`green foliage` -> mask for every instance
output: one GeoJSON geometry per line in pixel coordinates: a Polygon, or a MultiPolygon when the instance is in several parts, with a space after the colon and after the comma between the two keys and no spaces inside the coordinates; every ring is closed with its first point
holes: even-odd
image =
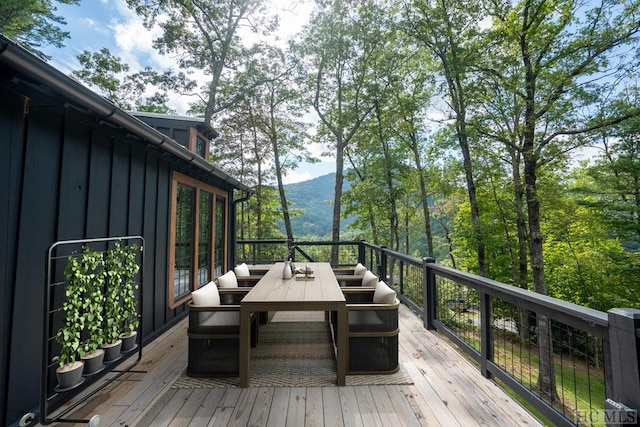
{"type": "Polygon", "coordinates": [[[106,98],[122,109],[169,114],[176,114],[168,105],[167,88],[186,90],[193,86],[193,82],[188,81],[183,74],[175,74],[170,71],[160,73],[148,67],[138,72],[130,73],[129,64],[122,62],[121,58],[113,55],[108,48],[103,48],[99,51],[93,52],[85,50],[77,56],[82,68],[71,73],[74,77],[103,93],[106,98]],[[160,88],[152,95],[147,97],[143,96],[149,88],[160,88]]]}
{"type": "Polygon", "coordinates": [[[65,292],[66,299],[61,306],[64,313],[63,323],[56,335],[56,340],[61,347],[59,354],[52,359],[61,366],[75,362],[76,358],[94,350],[100,345],[101,309],[101,281],[101,257],[99,253],[92,252],[85,246],[82,254],[69,257],[64,273],[66,279],[65,292]],[[86,327],[88,339],[82,342],[82,334],[86,327]]]}
{"type": "Polygon", "coordinates": [[[138,329],[140,321],[137,307],[138,303],[136,296],[139,286],[136,281],[135,277],[139,270],[139,266],[136,261],[137,253],[143,249],[134,244],[125,248],[121,248],[117,244],[114,249],[120,257],[122,261],[121,265],[122,285],[121,289],[122,303],[122,307],[120,319],[121,330],[125,335],[129,335],[138,329]]]}
{"type": "Polygon", "coordinates": [[[0,4],[0,33],[16,41],[43,59],[49,59],[39,48],[46,45],[52,45],[60,48],[64,46],[63,41],[69,37],[69,33],[64,31],[59,27],[66,24],[63,17],[55,14],[57,9],[54,2],[65,4],[79,4],[81,0],[3,0],[0,4]]]}

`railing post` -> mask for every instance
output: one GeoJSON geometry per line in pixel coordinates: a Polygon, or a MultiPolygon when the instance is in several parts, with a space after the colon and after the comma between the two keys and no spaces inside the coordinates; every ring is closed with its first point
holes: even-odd
{"type": "Polygon", "coordinates": [[[433,321],[434,321],[436,313],[436,284],[435,275],[429,267],[429,264],[435,263],[435,259],[430,257],[423,257],[423,303],[424,307],[423,312],[423,324],[427,330],[435,330],[436,328],[433,321]]]}
{"type": "Polygon", "coordinates": [[[387,261],[386,246],[381,246],[380,255],[380,264],[378,268],[378,276],[380,280],[387,281],[387,261]]]}
{"type": "Polygon", "coordinates": [[[361,240],[358,246],[358,262],[364,265],[366,265],[366,259],[365,248],[364,244],[365,240],[361,240]]]}
{"type": "Polygon", "coordinates": [[[492,319],[491,299],[489,294],[480,291],[480,313],[481,321],[480,325],[481,341],[481,348],[480,371],[485,378],[491,378],[491,374],[488,369],[488,362],[493,360],[493,348],[492,325],[491,327],[492,319]]]}
{"type": "MultiPolygon", "coordinates": [[[[608,374],[606,380],[607,388],[606,392],[607,398],[605,409],[618,411],[618,416],[610,418],[619,422],[624,419],[629,420],[633,419],[637,422],[640,403],[640,310],[628,308],[615,308],[608,311],[609,331],[609,366],[605,366],[605,370],[608,374]]],[[[618,425],[608,421],[606,425],[618,425]]]]}

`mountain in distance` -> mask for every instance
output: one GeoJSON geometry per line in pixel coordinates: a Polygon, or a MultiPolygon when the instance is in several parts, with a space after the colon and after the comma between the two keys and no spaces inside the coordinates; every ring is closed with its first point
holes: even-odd
{"type": "MultiPolygon", "coordinates": [[[[312,236],[319,238],[325,238],[331,236],[335,182],[335,172],[306,181],[284,185],[287,200],[291,209],[302,209],[305,213],[291,219],[293,234],[296,239],[312,236]]],[[[341,219],[341,234],[345,231],[346,226],[353,222],[353,218],[341,219]]],[[[342,191],[347,191],[350,187],[349,183],[345,180],[342,191]]],[[[282,232],[285,233],[284,222],[280,221],[279,226],[282,232]]]]}

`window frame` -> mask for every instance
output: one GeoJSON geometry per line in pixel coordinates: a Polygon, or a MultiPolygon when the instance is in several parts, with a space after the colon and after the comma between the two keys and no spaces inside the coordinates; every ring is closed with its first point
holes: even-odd
{"type": "MultiPolygon", "coordinates": [[[[174,171],[172,176],[170,229],[169,244],[168,287],[168,304],[170,309],[174,309],[191,299],[191,293],[203,284],[198,284],[198,253],[199,249],[198,241],[200,224],[200,193],[203,191],[212,195],[211,212],[211,224],[210,243],[211,252],[209,256],[209,276],[211,280],[215,280],[215,264],[216,250],[215,246],[216,232],[216,207],[218,200],[222,199],[224,215],[222,229],[225,235],[227,234],[228,218],[228,193],[222,190],[183,174],[174,171]],[[176,253],[175,249],[176,239],[177,211],[177,194],[179,185],[195,188],[195,196],[194,207],[191,218],[193,250],[191,255],[192,259],[188,292],[178,297],[174,296],[175,284],[175,271],[176,253]]],[[[222,251],[223,266],[227,266],[228,241],[223,244],[222,251]]]]}
{"type": "Polygon", "coordinates": [[[204,156],[202,156],[205,160],[208,160],[210,152],[210,148],[211,140],[205,136],[195,128],[189,128],[189,150],[196,155],[201,156],[196,151],[197,145],[197,137],[203,140],[205,144],[205,151],[204,156]]]}

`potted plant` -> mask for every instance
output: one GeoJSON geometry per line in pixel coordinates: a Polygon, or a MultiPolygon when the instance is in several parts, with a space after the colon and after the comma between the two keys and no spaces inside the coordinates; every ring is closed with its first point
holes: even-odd
{"type": "Polygon", "coordinates": [[[76,360],[80,357],[81,334],[85,325],[85,319],[82,312],[84,288],[85,281],[82,272],[86,267],[79,257],[71,256],[64,271],[67,282],[65,289],[66,300],[61,304],[64,315],[63,323],[56,333],[56,341],[60,346],[59,354],[53,358],[54,362],[60,364],[55,373],[58,379],[57,391],[65,391],[80,385],[83,381],[82,375],[84,364],[81,360],[76,360]]]}
{"type": "Polygon", "coordinates": [[[122,283],[121,266],[122,262],[117,251],[119,245],[117,242],[115,247],[105,253],[103,274],[105,281],[104,320],[104,327],[103,331],[104,337],[101,347],[105,352],[104,362],[113,362],[121,357],[120,353],[122,342],[119,337],[120,333],[120,314],[121,310],[120,299],[120,288],[122,283]]]}
{"type": "Polygon", "coordinates": [[[83,302],[83,314],[85,321],[85,338],[81,343],[79,350],[80,355],[84,363],[84,375],[91,375],[99,372],[103,370],[104,350],[99,348],[103,341],[103,315],[105,298],[103,292],[103,287],[105,282],[103,272],[103,257],[100,252],[91,251],[85,246],[81,259],[81,263],[86,270],[76,272],[78,278],[84,282],[84,288],[85,296],[83,302]]]}
{"type": "Polygon", "coordinates": [[[121,350],[123,352],[133,350],[136,346],[137,331],[140,321],[138,311],[138,302],[136,296],[136,292],[139,288],[137,283],[135,277],[139,270],[139,266],[136,261],[138,247],[136,244],[120,249],[120,254],[122,262],[122,282],[120,292],[122,303],[120,314],[121,332],[120,338],[123,342],[121,350]]]}

